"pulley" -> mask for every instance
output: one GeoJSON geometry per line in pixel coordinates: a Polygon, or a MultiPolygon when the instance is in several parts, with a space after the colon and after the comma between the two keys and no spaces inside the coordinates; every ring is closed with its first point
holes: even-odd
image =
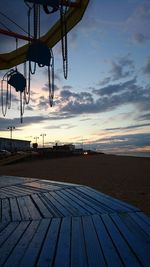
{"type": "Polygon", "coordinates": [[[59,8],[60,2],[62,1],[58,0],[25,0],[23,1],[28,2],[30,3],[42,5],[45,12],[49,14],[50,13],[56,12],[59,8]],[[49,7],[52,9],[48,10],[48,8],[49,7]]]}
{"type": "Polygon", "coordinates": [[[18,91],[23,92],[24,92],[24,91],[26,87],[26,80],[24,76],[19,72],[17,70],[13,70],[9,76],[8,74],[8,81],[7,81],[9,85],[13,86],[16,90],[18,93],[18,91]]]}
{"type": "Polygon", "coordinates": [[[50,62],[51,56],[50,50],[46,44],[41,42],[41,41],[37,40],[39,41],[36,41],[30,44],[27,52],[27,56],[26,56],[28,61],[31,62],[31,61],[37,63],[39,67],[50,66],[50,62]]]}

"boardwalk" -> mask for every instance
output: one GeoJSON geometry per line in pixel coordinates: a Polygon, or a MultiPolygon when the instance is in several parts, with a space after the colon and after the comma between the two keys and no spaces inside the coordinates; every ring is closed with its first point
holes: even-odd
{"type": "Polygon", "coordinates": [[[8,176],[0,176],[0,266],[15,267],[20,267],[24,266],[33,267],[44,267],[49,266],[62,267],[104,267],[150,267],[150,219],[138,209],[132,206],[108,196],[86,186],[34,179],[8,176]]]}

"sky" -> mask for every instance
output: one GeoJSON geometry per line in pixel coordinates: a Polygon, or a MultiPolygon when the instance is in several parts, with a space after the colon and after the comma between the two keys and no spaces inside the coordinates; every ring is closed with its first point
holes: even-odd
{"type": "MultiPolygon", "coordinates": [[[[35,137],[39,137],[38,142],[39,146],[42,146],[42,134],[46,135],[44,141],[46,146],[52,146],[56,142],[60,144],[69,143],[73,143],[78,147],[82,147],[86,149],[92,149],[106,153],[117,154],[126,154],[150,156],[150,38],[150,2],[146,0],[90,0],[82,20],[68,33],[68,43],[69,71],[67,81],[63,76],[61,49],[60,41],[53,49],[55,64],[55,90],[54,103],[53,107],[49,107],[48,96],[48,91],[47,68],[38,68],[35,75],[32,75],[31,82],[31,99],[29,104],[25,108],[23,123],[20,123],[19,114],[19,96],[12,87],[12,104],[5,117],[0,113],[0,136],[9,138],[10,134],[8,126],[15,126],[13,133],[13,138],[17,139],[30,140],[35,143],[35,137]]],[[[0,2],[0,11],[4,13],[19,24],[22,28],[27,29],[27,8],[23,0],[6,0],[0,2]]],[[[41,30],[42,34],[48,30],[58,18],[58,14],[47,15],[43,12],[41,15],[41,30]]],[[[15,49],[15,39],[0,35],[0,53],[8,52],[15,49]]],[[[5,26],[14,31],[22,33],[20,29],[10,23],[0,14],[1,29],[5,26]]],[[[9,70],[1,70],[0,77],[1,77],[9,70]]],[[[17,69],[21,72],[23,68],[20,64],[17,69]]],[[[23,44],[20,40],[19,47],[23,44]]]]}

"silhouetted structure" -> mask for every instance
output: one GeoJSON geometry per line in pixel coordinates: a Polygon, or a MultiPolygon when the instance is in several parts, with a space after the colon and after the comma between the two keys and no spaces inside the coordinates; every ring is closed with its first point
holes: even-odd
{"type": "Polygon", "coordinates": [[[22,140],[14,139],[6,138],[0,137],[0,149],[2,150],[4,149],[10,151],[16,151],[21,150],[21,151],[30,149],[30,143],[31,141],[22,140]]]}

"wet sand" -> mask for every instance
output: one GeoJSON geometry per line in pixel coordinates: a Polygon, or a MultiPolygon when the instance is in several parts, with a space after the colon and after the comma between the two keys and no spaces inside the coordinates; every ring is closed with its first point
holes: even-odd
{"type": "Polygon", "coordinates": [[[52,180],[57,181],[69,182],[86,185],[90,186],[102,192],[127,202],[139,208],[143,211],[150,216],[150,158],[140,158],[124,156],[103,155],[99,155],[85,156],[79,156],[66,158],[48,159],[41,159],[26,161],[5,166],[0,166],[0,175],[6,175],[37,178],[52,180]]]}

